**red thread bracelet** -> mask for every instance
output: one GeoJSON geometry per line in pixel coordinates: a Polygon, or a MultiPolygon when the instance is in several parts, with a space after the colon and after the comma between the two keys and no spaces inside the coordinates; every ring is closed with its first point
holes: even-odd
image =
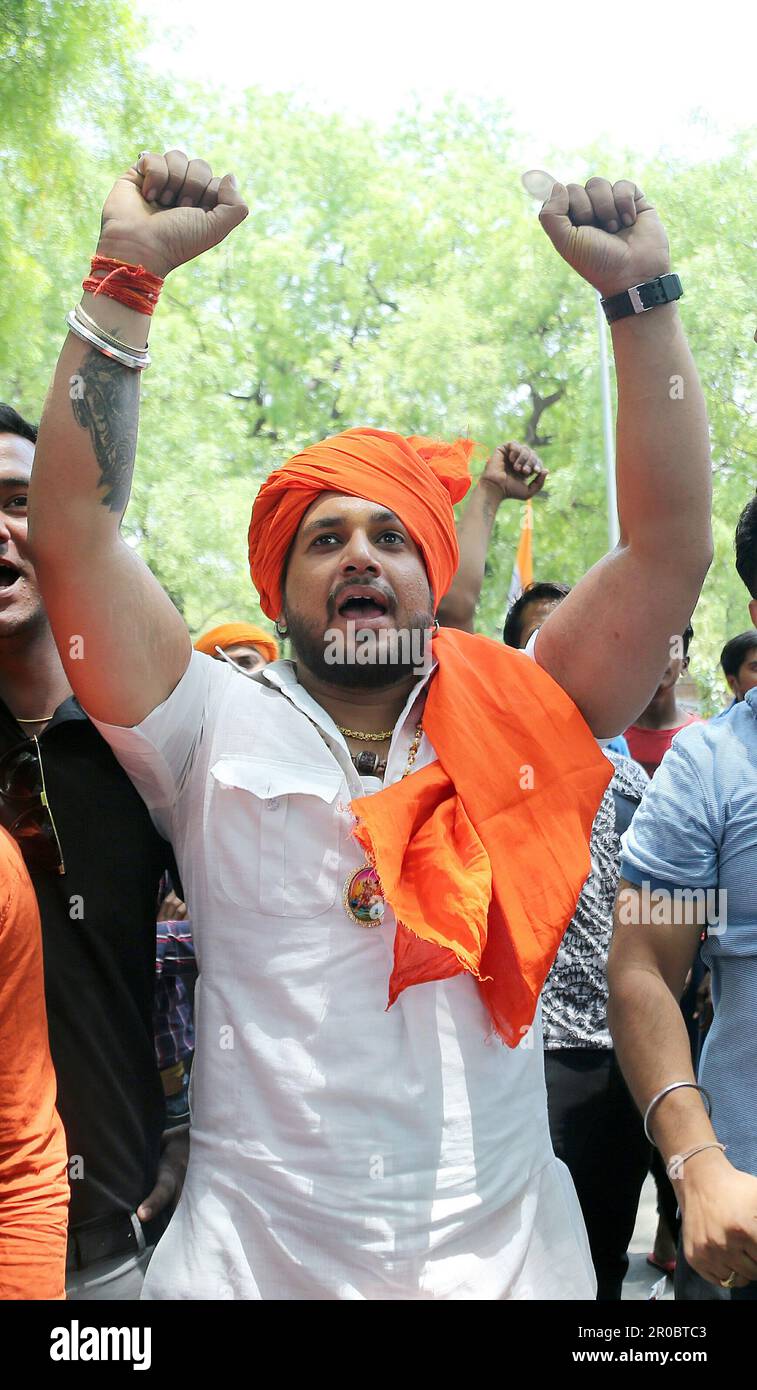
{"type": "Polygon", "coordinates": [[[96,254],[91,260],[91,274],[83,280],[82,289],[95,295],[103,294],[130,308],[148,316],[152,316],[164,282],[160,277],[148,271],[141,265],[134,265],[96,254]],[[104,272],[100,277],[95,272],[104,272]]]}

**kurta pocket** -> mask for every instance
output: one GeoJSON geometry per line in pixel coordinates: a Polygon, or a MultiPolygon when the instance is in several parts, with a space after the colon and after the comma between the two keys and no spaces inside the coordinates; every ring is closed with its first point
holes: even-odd
{"type": "Polygon", "coordinates": [[[235,904],[263,914],[301,919],[319,915],[333,905],[341,885],[339,872],[342,825],[334,804],[343,781],[339,768],[306,766],[239,754],[221,756],[210,769],[212,788],[207,822],[208,866],[222,890],[235,904]]]}

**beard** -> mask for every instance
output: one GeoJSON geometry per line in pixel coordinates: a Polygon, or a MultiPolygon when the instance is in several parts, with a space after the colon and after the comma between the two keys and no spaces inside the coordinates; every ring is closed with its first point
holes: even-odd
{"type": "Polygon", "coordinates": [[[5,640],[26,643],[31,643],[44,634],[53,641],[48,618],[39,594],[35,592],[28,595],[19,595],[12,607],[0,612],[0,641],[5,640]]]}
{"type": "MultiPolygon", "coordinates": [[[[414,614],[399,635],[396,629],[363,630],[369,639],[364,643],[352,641],[338,629],[323,629],[287,608],[284,612],[288,632],[296,658],[318,679],[342,689],[376,690],[389,687],[409,677],[418,678],[428,672],[434,619],[432,611],[414,614]],[[336,634],[337,642],[330,639],[328,633],[336,634]]],[[[360,623],[355,622],[353,638],[361,633],[360,623]]]]}

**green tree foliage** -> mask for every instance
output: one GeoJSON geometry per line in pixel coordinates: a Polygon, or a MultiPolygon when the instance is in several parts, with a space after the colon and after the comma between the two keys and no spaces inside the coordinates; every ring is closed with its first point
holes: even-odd
{"type": "Polygon", "coordinates": [[[56,355],[64,335],[62,315],[70,307],[72,286],[83,276],[96,239],[101,203],[128,150],[130,160],[164,129],[171,107],[154,80],[148,85],[137,58],[145,36],[127,0],[0,0],[0,172],[3,194],[0,203],[0,368],[2,375],[0,394],[34,417],[38,415],[56,355]],[[136,131],[144,143],[132,151],[136,131]]]}
{"type": "MultiPolygon", "coordinates": [[[[251,92],[235,106],[221,92],[186,89],[170,98],[142,84],[138,120],[126,100],[124,121],[97,126],[97,101],[73,81],[85,138],[63,183],[48,165],[47,132],[36,135],[41,164],[25,191],[15,183],[0,217],[12,228],[26,199],[24,294],[0,329],[1,394],[36,414],[61,338],[61,313],[72,301],[96,237],[101,198],[113,176],[143,148],[181,147],[209,158],[220,173],[233,168],[250,203],[250,217],[234,238],[168,280],[152,332],[154,367],[144,376],[138,473],[125,529],[185,614],[192,632],[229,617],[258,615],[246,568],[246,531],[252,497],[266,474],[304,444],[357,423],[443,436],[470,435],[486,450],[506,438],[524,438],[538,449],[551,472],[547,495],[535,504],[536,575],[574,582],[605,551],[607,533],[594,294],[554,253],[519,182],[518,142],[504,108],[484,102],[472,109],[450,101],[432,116],[407,113],[388,131],[314,112],[293,98],[251,92]],[[43,203],[35,231],[28,206],[43,203]]],[[[708,698],[721,702],[713,665],[724,639],[748,625],[745,597],[732,566],[732,528],[755,483],[752,283],[754,184],[743,177],[754,155],[754,135],[746,132],[716,164],[642,164],[631,154],[592,149],[556,156],[555,168],[566,177],[633,175],[662,212],[686,292],[681,308],[705,385],[712,423],[717,554],[699,609],[692,668],[708,698]]],[[[482,631],[497,633],[504,611],[520,520],[519,507],[501,508],[478,621],[482,631]]],[[[133,30],[113,4],[113,43],[102,51],[127,92],[134,93],[133,30]]],[[[50,101],[46,130],[61,140],[61,102],[50,101]]],[[[56,4],[26,9],[84,11],[89,5],[56,4]]]]}

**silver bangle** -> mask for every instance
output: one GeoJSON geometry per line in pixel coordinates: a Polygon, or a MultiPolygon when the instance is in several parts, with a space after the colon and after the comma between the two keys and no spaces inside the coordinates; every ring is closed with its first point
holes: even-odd
{"type": "Polygon", "coordinates": [[[692,1088],[697,1090],[703,1097],[706,1103],[708,1118],[712,1115],[712,1102],[709,1093],[698,1083],[690,1081],[677,1081],[660,1090],[651,1100],[648,1105],[644,1117],[644,1132],[647,1139],[653,1146],[657,1147],[654,1140],[649,1132],[648,1125],[651,1113],[666,1095],[679,1088],[692,1088]]]}
{"type": "Polygon", "coordinates": [[[71,332],[105,356],[118,362],[122,365],[131,369],[140,371],[150,365],[151,359],[146,350],[124,351],[93,332],[77,319],[72,310],[66,316],[66,322],[71,332]]]}
{"type": "Polygon", "coordinates": [[[136,348],[123,342],[107,331],[86,313],[81,304],[76,304],[73,311],[78,322],[110,345],[130,355],[133,354],[142,357],[146,356],[148,352],[147,348],[136,348]]]}
{"type": "Polygon", "coordinates": [[[713,1149],[717,1149],[725,1153],[727,1146],[717,1141],[710,1141],[694,1147],[682,1154],[673,1154],[666,1168],[666,1173],[670,1182],[683,1180],[683,1168],[686,1161],[702,1152],[713,1149]]]}

